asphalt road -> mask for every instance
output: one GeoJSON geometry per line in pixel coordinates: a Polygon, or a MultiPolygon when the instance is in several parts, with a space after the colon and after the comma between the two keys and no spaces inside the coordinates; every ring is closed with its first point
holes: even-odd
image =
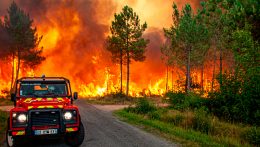
{"type": "MultiPolygon", "coordinates": [[[[161,138],[148,133],[141,130],[126,123],[122,122],[113,116],[111,111],[118,108],[122,108],[124,106],[108,106],[102,107],[102,106],[87,104],[84,100],[79,100],[74,103],[79,106],[81,117],[82,117],[82,121],[85,127],[85,140],[81,146],[84,147],[165,147],[178,146],[171,143],[161,138]]],[[[60,140],[33,140],[29,142],[30,143],[23,146],[55,147],[65,147],[67,146],[62,139],[60,140]]]]}

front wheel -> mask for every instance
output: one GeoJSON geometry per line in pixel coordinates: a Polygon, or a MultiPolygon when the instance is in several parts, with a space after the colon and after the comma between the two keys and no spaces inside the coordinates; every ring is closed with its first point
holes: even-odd
{"type": "Polygon", "coordinates": [[[68,134],[65,135],[65,140],[66,144],[70,145],[68,146],[76,147],[80,146],[83,142],[84,141],[85,133],[84,127],[81,121],[80,123],[79,130],[77,132],[68,134]]]}
{"type": "Polygon", "coordinates": [[[6,133],[6,142],[8,147],[17,147],[18,146],[23,142],[21,138],[13,137],[7,130],[6,133]]]}
{"type": "Polygon", "coordinates": [[[13,137],[13,135],[12,137],[8,131],[6,131],[6,142],[8,147],[14,147],[15,145],[15,141],[13,137]]]}

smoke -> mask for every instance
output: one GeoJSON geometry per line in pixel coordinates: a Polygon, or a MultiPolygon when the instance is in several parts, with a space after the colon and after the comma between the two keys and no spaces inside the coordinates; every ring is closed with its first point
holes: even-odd
{"type": "Polygon", "coordinates": [[[69,76],[87,83],[92,82],[93,79],[98,79],[98,70],[103,69],[98,65],[106,66],[106,62],[110,55],[104,53],[103,44],[106,37],[105,35],[108,31],[108,24],[102,24],[102,20],[108,19],[113,13],[112,11],[114,6],[110,0],[102,1],[102,2],[111,4],[104,7],[101,1],[83,0],[74,1],[72,0],[59,1],[45,0],[38,0],[34,1],[28,0],[21,0],[17,2],[25,11],[29,13],[34,20],[36,25],[39,29],[39,33],[43,33],[43,40],[42,44],[44,48],[44,55],[48,58],[38,70],[52,76],[59,74],[60,75],[69,76]],[[55,40],[53,44],[49,45],[54,40],[55,40]]]}
{"type": "Polygon", "coordinates": [[[133,63],[130,68],[131,68],[131,80],[135,81],[143,86],[142,88],[146,88],[148,83],[152,82],[156,82],[159,78],[164,78],[165,69],[166,69],[163,62],[161,58],[161,54],[160,50],[162,45],[164,41],[164,35],[162,31],[160,29],[156,28],[149,28],[145,34],[144,33],[144,38],[149,39],[149,43],[146,49],[146,58],[145,62],[139,63],[133,63]]]}
{"type": "MultiPolygon", "coordinates": [[[[165,67],[161,59],[160,47],[164,42],[163,27],[170,27],[172,20],[172,0],[155,0],[151,1],[145,0],[129,0],[125,1],[111,0],[24,0],[16,0],[18,6],[27,12],[34,21],[34,24],[37,28],[39,35],[44,35],[40,46],[44,47],[43,55],[47,58],[39,67],[36,71],[36,75],[46,74],[46,76],[64,76],[84,84],[94,83],[101,86],[105,80],[106,69],[109,69],[110,74],[114,75],[114,84],[118,78],[119,72],[118,65],[115,65],[111,62],[110,53],[104,49],[104,42],[109,32],[109,27],[113,18],[114,13],[119,13],[124,5],[128,5],[133,8],[135,12],[139,15],[142,22],[147,21],[149,29],[145,32],[144,37],[150,40],[147,49],[145,62],[141,63],[134,62],[131,66],[130,80],[140,85],[144,88],[149,82],[164,78],[165,71],[165,67]]],[[[11,2],[7,0],[2,0],[0,3],[0,17],[7,14],[7,10],[11,2]]],[[[199,0],[192,1],[190,0],[174,0],[180,8],[187,3],[191,3],[193,8],[198,8],[199,0]]],[[[1,40],[5,39],[5,34],[0,31],[0,42],[6,42],[1,40]]]]}

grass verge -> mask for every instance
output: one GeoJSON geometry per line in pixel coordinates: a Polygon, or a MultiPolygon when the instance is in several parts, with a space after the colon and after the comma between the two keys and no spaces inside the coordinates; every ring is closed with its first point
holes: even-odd
{"type": "Polygon", "coordinates": [[[114,112],[115,115],[122,119],[122,120],[134,125],[140,126],[146,130],[173,141],[173,142],[177,142],[184,146],[249,146],[251,145],[245,144],[241,145],[238,141],[228,138],[228,136],[217,136],[219,137],[209,135],[190,129],[185,129],[174,125],[169,123],[164,122],[157,120],[152,120],[148,118],[144,117],[144,115],[132,113],[125,110],[119,110],[114,112]]]}
{"type": "Polygon", "coordinates": [[[5,132],[7,127],[7,123],[6,123],[8,116],[8,112],[5,112],[0,110],[0,146],[3,142],[5,137],[5,132]]]}

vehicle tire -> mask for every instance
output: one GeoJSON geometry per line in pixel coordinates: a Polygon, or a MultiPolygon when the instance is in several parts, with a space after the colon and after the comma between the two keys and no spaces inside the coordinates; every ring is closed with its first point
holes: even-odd
{"type": "Polygon", "coordinates": [[[85,133],[84,127],[81,121],[80,124],[79,129],[78,131],[74,133],[70,133],[65,135],[65,140],[66,144],[72,147],[76,147],[80,146],[83,142],[84,141],[85,133]]]}
{"type": "Polygon", "coordinates": [[[7,123],[6,138],[6,143],[8,147],[17,147],[21,145],[24,141],[22,137],[14,137],[7,131],[10,130],[9,124],[10,120],[10,118],[8,118],[7,123]]]}
{"type": "Polygon", "coordinates": [[[22,141],[23,142],[21,138],[14,137],[11,135],[10,134],[7,130],[6,133],[6,143],[8,147],[19,147],[17,146],[21,145],[22,141]]]}

